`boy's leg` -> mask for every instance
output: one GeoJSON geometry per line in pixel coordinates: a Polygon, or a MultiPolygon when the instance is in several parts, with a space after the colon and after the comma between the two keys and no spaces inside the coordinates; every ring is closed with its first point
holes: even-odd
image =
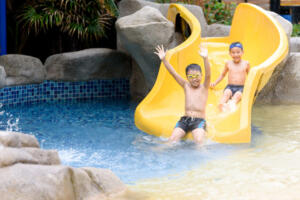
{"type": "Polygon", "coordinates": [[[205,130],[202,128],[197,128],[193,130],[192,133],[194,140],[196,143],[201,144],[203,141],[205,137],[205,130]]]}
{"type": "Polygon", "coordinates": [[[238,91],[233,95],[232,99],[235,104],[236,104],[240,101],[242,97],[242,93],[239,91],[238,91]]]}
{"type": "Polygon", "coordinates": [[[227,103],[230,98],[232,94],[232,91],[231,90],[227,88],[226,90],[225,88],[225,90],[219,104],[219,109],[222,110],[225,103],[227,103]]]}
{"type": "Polygon", "coordinates": [[[185,135],[185,131],[182,129],[178,127],[176,127],[173,131],[171,136],[169,137],[168,142],[177,142],[185,135]]]}

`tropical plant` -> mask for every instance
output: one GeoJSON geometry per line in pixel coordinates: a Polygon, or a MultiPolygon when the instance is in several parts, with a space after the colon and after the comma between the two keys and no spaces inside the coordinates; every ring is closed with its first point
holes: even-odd
{"type": "Polygon", "coordinates": [[[25,5],[18,16],[18,22],[28,34],[32,33],[38,34],[41,32],[46,32],[52,30],[57,30],[60,32],[65,33],[71,37],[77,37],[77,39],[85,41],[98,40],[106,36],[105,32],[108,26],[112,23],[112,19],[118,15],[118,11],[114,0],[31,0],[29,3],[25,5]]]}
{"type": "Polygon", "coordinates": [[[299,37],[300,35],[300,24],[293,24],[293,29],[292,36],[295,37],[299,37]]]}
{"type": "Polygon", "coordinates": [[[204,13],[208,24],[217,23],[229,25],[231,25],[232,20],[234,11],[236,7],[236,4],[234,3],[225,3],[224,1],[214,0],[206,0],[204,6],[204,13]]]}
{"type": "Polygon", "coordinates": [[[205,17],[208,24],[217,23],[229,25],[231,25],[232,20],[234,11],[236,7],[236,4],[231,2],[227,3],[222,0],[156,0],[156,2],[161,3],[180,3],[197,5],[202,7],[203,8],[205,17]]]}

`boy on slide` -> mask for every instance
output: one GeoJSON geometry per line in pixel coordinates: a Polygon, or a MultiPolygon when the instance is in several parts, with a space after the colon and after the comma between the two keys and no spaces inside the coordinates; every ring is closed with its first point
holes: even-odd
{"type": "Polygon", "coordinates": [[[154,53],[158,55],[160,59],[164,64],[164,65],[169,72],[174,78],[180,86],[184,89],[185,97],[185,114],[177,123],[169,139],[169,142],[176,142],[180,140],[188,131],[191,131],[195,142],[197,143],[201,143],[205,136],[206,125],[205,116],[205,111],[208,94],[208,90],[210,86],[210,65],[208,59],[208,53],[207,49],[203,48],[200,49],[199,54],[204,60],[205,72],[205,76],[204,85],[201,84],[202,74],[200,66],[196,64],[191,64],[186,67],[186,71],[187,81],[179,75],[165,58],[166,52],[163,46],[157,46],[154,53]]]}
{"type": "Polygon", "coordinates": [[[248,61],[242,60],[243,51],[243,47],[241,43],[239,42],[235,42],[230,45],[229,50],[230,55],[232,58],[232,60],[226,62],[225,66],[223,71],[217,80],[213,83],[211,83],[211,87],[215,87],[225,76],[228,71],[228,84],[225,89],[222,97],[219,104],[219,109],[222,111],[228,109],[228,104],[229,99],[231,99],[235,106],[241,99],[245,81],[248,73],[250,69],[250,65],[248,61]]]}

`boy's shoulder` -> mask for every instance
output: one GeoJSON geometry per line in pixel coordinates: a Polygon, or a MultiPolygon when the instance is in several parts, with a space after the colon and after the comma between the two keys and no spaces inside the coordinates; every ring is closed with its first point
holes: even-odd
{"type": "Polygon", "coordinates": [[[247,64],[247,65],[251,63],[247,60],[240,60],[244,63],[242,64],[247,64]]]}
{"type": "Polygon", "coordinates": [[[232,60],[227,60],[226,59],[225,64],[229,64],[232,60]]]}
{"type": "Polygon", "coordinates": [[[250,66],[250,62],[247,60],[242,60],[243,63],[241,64],[245,67],[244,68],[248,69],[250,66]]]}

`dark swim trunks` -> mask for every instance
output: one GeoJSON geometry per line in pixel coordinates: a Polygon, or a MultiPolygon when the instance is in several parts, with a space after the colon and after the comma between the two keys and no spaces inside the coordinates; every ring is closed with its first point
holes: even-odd
{"type": "Polygon", "coordinates": [[[229,84],[229,86],[228,84],[224,90],[229,89],[230,89],[232,93],[232,97],[237,91],[238,93],[238,91],[242,93],[244,88],[244,85],[233,85],[229,84]]]}
{"type": "Polygon", "coordinates": [[[175,127],[178,127],[182,129],[187,133],[188,131],[192,131],[197,128],[201,128],[205,130],[206,130],[206,121],[202,118],[196,118],[184,116],[180,118],[180,119],[177,123],[175,127]]]}

